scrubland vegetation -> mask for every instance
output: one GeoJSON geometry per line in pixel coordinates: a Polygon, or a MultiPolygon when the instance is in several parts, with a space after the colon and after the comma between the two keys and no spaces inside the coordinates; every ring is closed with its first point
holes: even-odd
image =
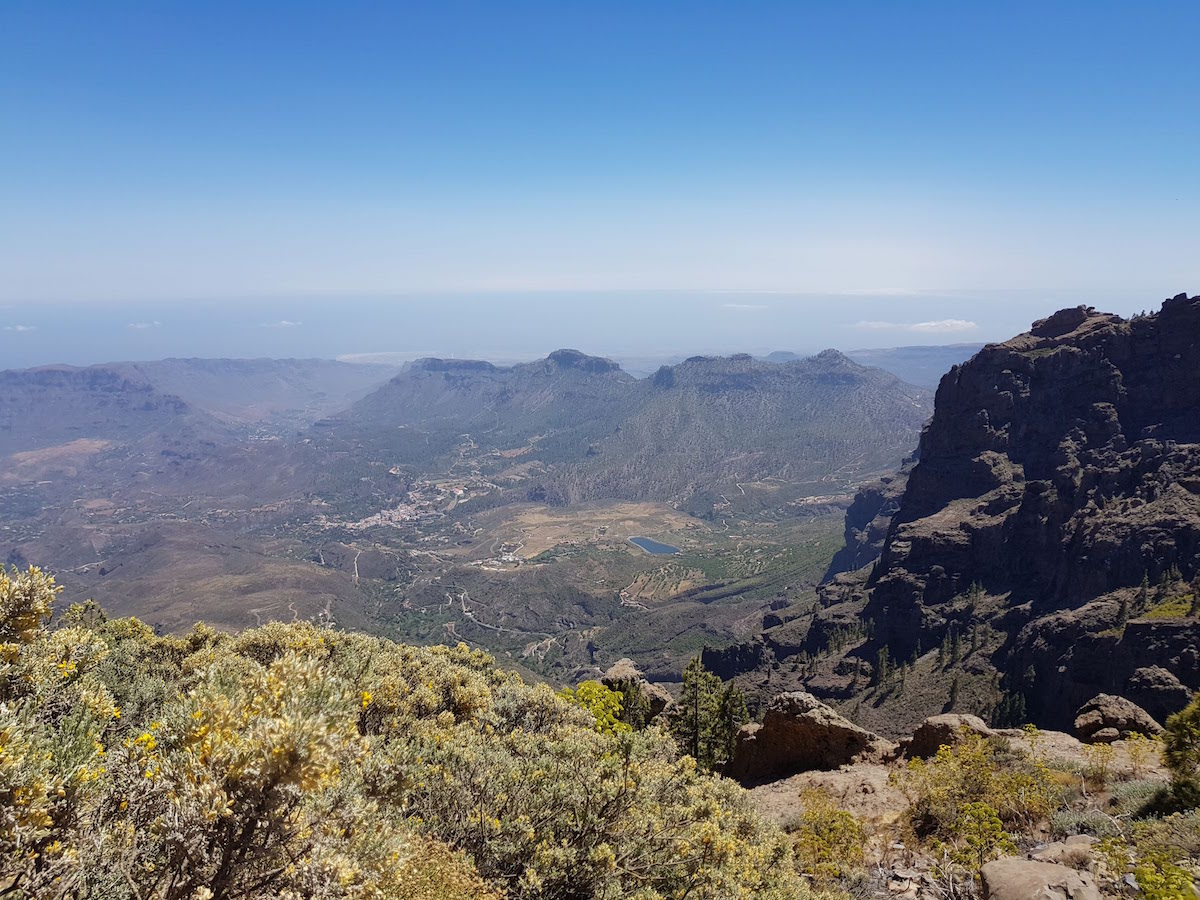
{"type": "Polygon", "coordinates": [[[1155,900],[1191,898],[1193,881],[1200,876],[1200,811],[1196,810],[1197,752],[1200,746],[1200,701],[1198,697],[1189,708],[1171,719],[1163,740],[1136,738],[1125,742],[1124,753],[1129,765],[1117,770],[1114,747],[1106,744],[1086,745],[1083,766],[1049,755],[1042,747],[1038,728],[1026,724],[1024,743],[966,733],[953,746],[943,746],[932,760],[914,760],[892,775],[910,801],[904,828],[910,840],[928,849],[939,862],[933,867],[939,878],[969,894],[974,876],[987,861],[1052,838],[1088,833],[1100,839],[1090,857],[1073,860],[1080,868],[1091,869],[1108,891],[1128,893],[1127,874],[1132,874],[1142,896],[1155,900]],[[1137,778],[1150,756],[1161,754],[1171,771],[1171,780],[1137,778]]]}
{"type": "Polygon", "coordinates": [[[892,778],[910,804],[899,822],[881,828],[859,819],[817,790],[804,795],[803,813],[781,830],[760,818],[743,788],[718,775],[744,711],[737,693],[694,663],[680,701],[663,726],[647,725],[644,699],[591,682],[558,693],[499,669],[488,655],[465,646],[420,648],[304,623],[267,625],[233,636],[199,625],[183,636],[159,636],[135,619],[110,619],[95,604],[72,605],[49,627],[56,587],[51,577],[32,567],[0,578],[0,896],[98,898],[597,898],[786,898],[858,894],[869,877],[866,861],[882,847],[901,840],[954,895],[971,895],[984,862],[1057,835],[1091,833],[1099,840],[1088,866],[1116,893],[1129,872],[1150,900],[1188,897],[1200,857],[1200,698],[1170,721],[1163,741],[1127,741],[1120,767],[1106,746],[1074,765],[1045,753],[1036,728],[1017,741],[968,735],[930,759],[895,767],[892,778]],[[1143,777],[1160,754],[1173,780],[1143,777]]]}
{"type": "Polygon", "coordinates": [[[71,607],[48,629],[55,586],[49,576],[32,569],[0,578],[0,895],[24,897],[189,898],[591,897],[788,898],[807,894],[786,836],[757,817],[740,787],[704,772],[661,730],[601,729],[585,709],[496,668],[490,657],[463,647],[421,649],[305,624],[269,625],[232,637],[201,626],[180,637],[162,637],[134,619],[109,619],[91,604],[71,607]]]}

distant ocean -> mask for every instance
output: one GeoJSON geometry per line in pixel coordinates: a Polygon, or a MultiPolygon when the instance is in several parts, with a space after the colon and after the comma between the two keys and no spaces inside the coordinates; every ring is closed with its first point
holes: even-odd
{"type": "Polygon", "coordinates": [[[0,303],[0,369],[63,363],[77,365],[183,356],[220,357],[353,357],[363,354],[388,354],[396,359],[422,356],[471,357],[505,361],[537,358],[563,346],[612,357],[668,358],[705,353],[792,351],[806,355],[828,347],[843,349],[1006,339],[1058,308],[1085,302],[1125,314],[1159,305],[1156,296],[1112,298],[1026,292],[788,294],[736,292],[663,292],[524,293],[473,295],[430,295],[114,303],[0,303]],[[936,324],[937,319],[965,322],[973,327],[942,333],[912,329],[911,323],[936,324]]]}

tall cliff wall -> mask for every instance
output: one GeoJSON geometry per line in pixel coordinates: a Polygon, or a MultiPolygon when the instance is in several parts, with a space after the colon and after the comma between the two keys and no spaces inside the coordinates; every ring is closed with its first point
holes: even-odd
{"type": "Polygon", "coordinates": [[[973,582],[1006,601],[991,623],[1008,635],[1002,656],[1012,686],[1025,690],[1032,717],[1061,725],[1078,705],[1100,689],[1139,695],[1159,717],[1200,684],[1200,622],[1168,604],[1139,609],[1139,584],[1179,573],[1177,595],[1200,573],[1200,298],[1181,294],[1165,302],[1158,313],[1127,320],[1086,307],[1062,310],[1010,341],[988,347],[941,379],[933,417],[921,437],[919,457],[886,533],[865,616],[875,619],[877,639],[902,659],[918,646],[934,647],[954,624],[965,628],[977,613],[963,599],[973,582]]]}

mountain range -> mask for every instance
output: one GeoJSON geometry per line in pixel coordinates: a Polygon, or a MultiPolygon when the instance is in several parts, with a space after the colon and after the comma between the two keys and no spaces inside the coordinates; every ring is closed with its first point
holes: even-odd
{"type": "Polygon", "coordinates": [[[425,359],[394,369],[315,361],[173,360],[4,372],[0,421],[0,550],[11,562],[39,562],[62,574],[72,600],[94,597],[117,614],[139,614],[165,632],[203,618],[230,629],[270,619],[322,616],[423,641],[467,639],[565,675],[577,666],[642,650],[659,653],[653,670],[675,675],[703,642],[736,639],[785,590],[810,590],[824,569],[836,511],[862,479],[888,472],[910,452],[931,409],[929,392],[832,351],[779,365],[744,356],[691,358],[639,379],[607,360],[564,349],[535,362],[503,366],[481,361],[425,359]],[[677,556],[655,557],[627,541],[641,534],[680,548],[677,556]]]}
{"type": "Polygon", "coordinates": [[[537,362],[501,367],[482,361],[426,359],[417,361],[340,416],[318,423],[343,439],[349,437],[384,452],[401,446],[425,464],[447,464],[468,435],[475,451],[496,452],[540,467],[529,491],[560,506],[599,499],[654,499],[686,504],[700,512],[740,483],[768,479],[804,486],[811,493],[842,488],[870,474],[886,471],[911,450],[914,435],[930,413],[929,394],[881,370],[860,366],[835,350],[777,365],[746,356],[694,357],[637,380],[611,361],[562,349],[537,362]]]}

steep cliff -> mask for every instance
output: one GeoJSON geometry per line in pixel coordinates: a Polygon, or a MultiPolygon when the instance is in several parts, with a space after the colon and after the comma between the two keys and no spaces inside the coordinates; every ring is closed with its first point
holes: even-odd
{"type": "Polygon", "coordinates": [[[933,417],[921,436],[919,455],[883,543],[864,616],[876,622],[876,641],[899,659],[984,621],[1005,637],[994,657],[1011,693],[1021,692],[1032,719],[1064,725],[1077,707],[1099,691],[1134,694],[1155,716],[1163,716],[1200,685],[1200,631],[1192,582],[1200,573],[1200,298],[1181,294],[1165,302],[1158,313],[1127,320],[1086,307],[1062,310],[1006,343],[989,346],[942,378],[933,417]]]}
{"type": "Polygon", "coordinates": [[[859,488],[846,512],[844,534],[845,545],[835,554],[825,575],[825,581],[840,573],[853,571],[872,563],[879,558],[892,520],[898,510],[903,497],[911,464],[907,464],[899,472],[886,476],[859,488]]]}

